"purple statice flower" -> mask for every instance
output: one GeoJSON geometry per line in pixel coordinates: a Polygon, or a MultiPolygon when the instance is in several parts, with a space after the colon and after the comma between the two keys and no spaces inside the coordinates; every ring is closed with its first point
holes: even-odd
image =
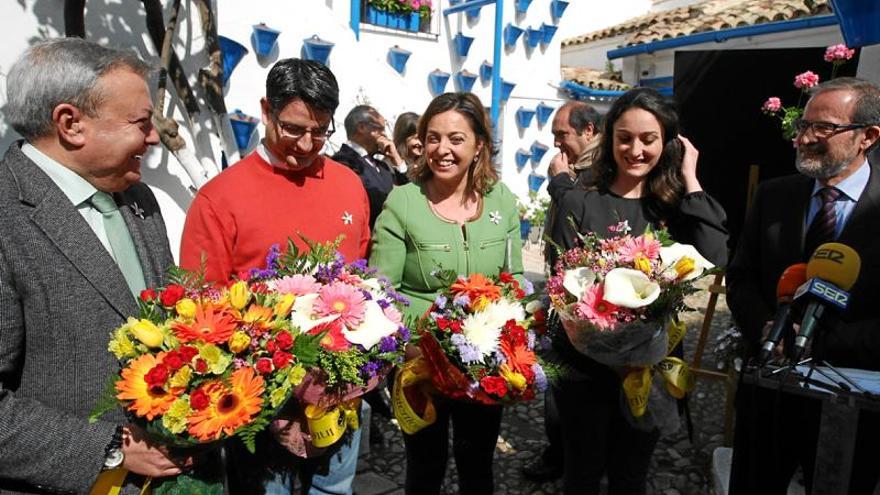
{"type": "Polygon", "coordinates": [[[482,356],[479,350],[468,342],[467,338],[462,334],[455,334],[450,337],[450,341],[455,345],[459,353],[459,355],[463,363],[468,364],[477,363],[482,360],[482,356]]]}
{"type": "Polygon", "coordinates": [[[382,299],[380,299],[376,301],[377,303],[383,310],[390,306],[390,302],[387,302],[389,301],[382,299]]]}
{"type": "Polygon", "coordinates": [[[381,339],[379,343],[379,348],[380,352],[385,353],[389,353],[397,351],[397,344],[395,339],[391,336],[386,336],[381,339]]]}
{"type": "Polygon", "coordinates": [[[248,364],[246,360],[241,358],[234,358],[233,361],[233,366],[235,370],[248,366],[248,364]]]}
{"type": "Polygon", "coordinates": [[[280,247],[278,243],[271,245],[266,257],[266,266],[267,270],[275,270],[278,268],[278,264],[281,254],[280,247]]]}
{"type": "Polygon", "coordinates": [[[411,334],[408,328],[404,326],[399,326],[398,330],[398,334],[402,342],[407,342],[411,339],[411,334]]]}
{"type": "Polygon", "coordinates": [[[539,391],[543,391],[547,388],[548,382],[546,375],[542,367],[538,363],[532,364],[532,370],[535,376],[535,385],[539,391]]]}
{"type": "Polygon", "coordinates": [[[461,294],[463,295],[456,296],[453,301],[454,306],[464,307],[468,306],[470,303],[470,297],[465,294],[461,294]]]}
{"type": "Polygon", "coordinates": [[[352,268],[360,272],[360,273],[364,273],[369,269],[367,265],[367,260],[362,258],[356,260],[349,265],[352,268]]]}
{"type": "Polygon", "coordinates": [[[400,292],[394,291],[390,286],[385,289],[386,296],[391,300],[405,306],[409,306],[410,302],[408,298],[399,293],[400,292]]]}
{"type": "Polygon", "coordinates": [[[344,267],[344,261],[339,253],[337,253],[337,257],[332,263],[319,265],[316,272],[315,277],[318,280],[324,283],[330,283],[338,277],[344,267]]]}
{"type": "Polygon", "coordinates": [[[448,298],[442,294],[438,294],[436,298],[435,299],[434,303],[437,308],[443,309],[446,305],[448,302],[448,298]]]}
{"type": "Polygon", "coordinates": [[[535,345],[536,341],[536,336],[534,332],[533,331],[529,331],[528,333],[527,331],[527,348],[530,350],[534,350],[535,345]]]}
{"type": "Polygon", "coordinates": [[[275,269],[269,268],[263,269],[255,268],[251,268],[248,273],[250,279],[258,279],[263,280],[277,277],[278,273],[275,269]]]}
{"type": "Polygon", "coordinates": [[[377,373],[380,368],[380,364],[374,361],[368,361],[365,365],[361,366],[360,370],[362,376],[368,379],[375,377],[377,373]]]}
{"type": "Polygon", "coordinates": [[[368,301],[373,299],[373,296],[371,292],[367,290],[361,290],[361,292],[365,299],[366,300],[368,301]]]}
{"type": "Polygon", "coordinates": [[[533,283],[529,280],[527,278],[523,277],[523,282],[521,286],[526,295],[527,296],[528,296],[534,293],[534,287],[533,283]]]}

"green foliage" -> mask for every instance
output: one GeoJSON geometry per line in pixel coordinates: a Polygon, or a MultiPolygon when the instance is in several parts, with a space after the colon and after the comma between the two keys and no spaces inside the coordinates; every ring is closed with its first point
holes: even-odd
{"type": "Polygon", "coordinates": [[[298,363],[305,367],[312,367],[318,364],[318,357],[320,350],[320,340],[324,337],[324,332],[317,334],[300,334],[295,337],[291,352],[297,359],[298,363]]]}
{"type": "Polygon", "coordinates": [[[200,262],[199,270],[192,271],[186,270],[178,266],[173,265],[168,269],[167,276],[169,283],[176,284],[189,288],[199,288],[205,286],[206,256],[203,252],[200,262]]]}
{"type": "Polygon", "coordinates": [[[281,254],[279,258],[279,275],[310,274],[317,265],[331,263],[335,260],[336,253],[345,235],[338,236],[334,241],[321,243],[313,241],[301,234],[297,234],[300,238],[308,247],[308,252],[302,252],[292,239],[288,238],[287,250],[281,254]]]}
{"type": "Polygon", "coordinates": [[[318,365],[327,375],[326,382],[328,387],[332,387],[340,383],[351,383],[361,386],[365,384],[360,374],[360,368],[368,362],[367,357],[358,351],[345,351],[331,354],[325,353],[320,353],[318,357],[318,365]]]}
{"type": "Polygon", "coordinates": [[[173,478],[161,478],[152,480],[151,487],[153,495],[222,495],[224,491],[222,479],[214,475],[204,477],[200,476],[196,473],[185,473],[173,478]]]}
{"type": "MultiPolygon", "coordinates": [[[[261,415],[254,418],[253,422],[236,430],[236,434],[241,440],[247,449],[251,454],[255,453],[256,448],[255,444],[257,435],[268,427],[270,420],[266,417],[261,415]]],[[[265,403],[263,407],[269,407],[265,403]]]]}
{"type": "Polygon", "coordinates": [[[786,107],[782,109],[783,113],[781,117],[781,125],[783,133],[783,137],[787,140],[793,140],[797,135],[797,130],[794,126],[794,121],[799,118],[800,118],[803,113],[803,109],[799,107],[786,107]]]}
{"type": "Polygon", "coordinates": [[[116,398],[116,391],[115,386],[116,382],[119,378],[117,374],[112,374],[108,379],[98,401],[92,410],[89,415],[89,422],[93,423],[99,420],[101,416],[119,407],[119,404],[116,398]]]}

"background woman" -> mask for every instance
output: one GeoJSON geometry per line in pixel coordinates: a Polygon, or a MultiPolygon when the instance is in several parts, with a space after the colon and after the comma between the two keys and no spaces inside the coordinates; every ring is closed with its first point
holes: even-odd
{"type": "MultiPolygon", "coordinates": [[[[586,191],[567,195],[560,206],[559,220],[571,217],[579,233],[593,231],[600,235],[608,234],[608,227],[626,219],[635,235],[642,234],[647,226],[666,227],[675,241],[694,245],[707,259],[719,266],[725,266],[727,258],[725,213],[719,204],[702,190],[696,174],[698,153],[694,146],[680,134],[678,117],[670,101],[652,89],[640,88],[627,92],[615,102],[606,116],[600,154],[586,191]]],[[[623,415],[621,405],[620,376],[613,370],[577,352],[568,340],[564,332],[554,332],[554,348],[573,371],[553,387],[562,425],[564,452],[564,486],[566,494],[599,494],[599,481],[606,473],[609,479],[609,494],[645,494],[645,481],[651,455],[659,437],[658,430],[641,431],[632,427],[623,415]]],[[[558,221],[552,238],[566,250],[576,245],[576,234],[569,221],[558,221]]]]}
{"type": "Polygon", "coordinates": [[[417,125],[418,126],[419,115],[413,112],[405,112],[397,118],[393,131],[393,141],[399,155],[405,162],[408,170],[414,167],[423,154],[423,144],[418,135],[417,125]]]}
{"type": "MultiPolygon", "coordinates": [[[[482,103],[472,93],[449,93],[438,96],[430,103],[418,125],[418,137],[425,146],[425,158],[408,172],[412,183],[393,189],[377,221],[372,246],[371,265],[387,276],[411,302],[406,317],[421,317],[433,302],[442,284],[432,273],[439,268],[455,270],[460,276],[475,273],[497,275],[502,269],[517,275],[522,273],[518,213],[514,196],[499,180],[491,164],[492,144],[490,125],[482,103]]],[[[439,494],[448,456],[449,421],[453,427],[453,453],[458,471],[459,492],[463,494],[490,494],[493,490],[492,460],[500,426],[502,411],[500,406],[488,406],[434,397],[438,421],[413,435],[404,435],[407,455],[406,494],[439,494]]]]}

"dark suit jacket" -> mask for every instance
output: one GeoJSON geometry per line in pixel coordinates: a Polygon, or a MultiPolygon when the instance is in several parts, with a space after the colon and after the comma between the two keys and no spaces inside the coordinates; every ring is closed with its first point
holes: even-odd
{"type": "Polygon", "coordinates": [[[343,144],[338,152],[332,156],[332,159],[349,167],[360,177],[368,196],[370,211],[370,220],[369,224],[371,231],[386,199],[395,184],[401,184],[405,182],[405,178],[385,162],[377,169],[355,150],[346,144],[343,144]]]}
{"type": "MultiPolygon", "coordinates": [[[[110,333],[139,311],[121,271],[80,214],[54,182],[21,152],[19,143],[12,144],[0,164],[0,494],[23,493],[86,493],[102,468],[105,450],[117,425],[125,422],[121,410],[91,425],[87,419],[118,364],[107,348],[110,333]]],[[[143,268],[147,286],[161,285],[164,273],[173,262],[158,205],[148,187],[139,183],[114,197],[129,228],[143,268]],[[135,203],[144,218],[134,215],[135,203]]]]}
{"type": "MultiPolygon", "coordinates": [[[[814,182],[803,174],[778,178],[760,184],[755,194],[735,256],[727,269],[728,303],[734,317],[748,340],[757,348],[764,323],[772,318],[776,305],[775,292],[779,277],[788,266],[803,261],[804,237],[804,219],[814,182]]],[[[853,248],[861,257],[861,272],[850,292],[851,297],[847,309],[840,314],[826,311],[813,344],[813,355],[821,355],[833,365],[880,371],[880,310],[876,301],[880,293],[880,174],[875,163],[871,168],[869,181],[837,241],[853,248]]]]}

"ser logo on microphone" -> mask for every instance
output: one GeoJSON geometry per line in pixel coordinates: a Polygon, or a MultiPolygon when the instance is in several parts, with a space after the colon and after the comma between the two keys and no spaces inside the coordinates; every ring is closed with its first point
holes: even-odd
{"type": "Polygon", "coordinates": [[[849,293],[826,281],[817,278],[813,278],[808,281],[798,289],[795,296],[799,298],[806,293],[810,293],[821,300],[836,306],[842,310],[846,308],[849,298],[849,293]]]}
{"type": "Polygon", "coordinates": [[[838,250],[831,248],[820,248],[815,251],[811,258],[819,260],[827,260],[838,264],[842,263],[845,257],[844,253],[838,250]]]}

